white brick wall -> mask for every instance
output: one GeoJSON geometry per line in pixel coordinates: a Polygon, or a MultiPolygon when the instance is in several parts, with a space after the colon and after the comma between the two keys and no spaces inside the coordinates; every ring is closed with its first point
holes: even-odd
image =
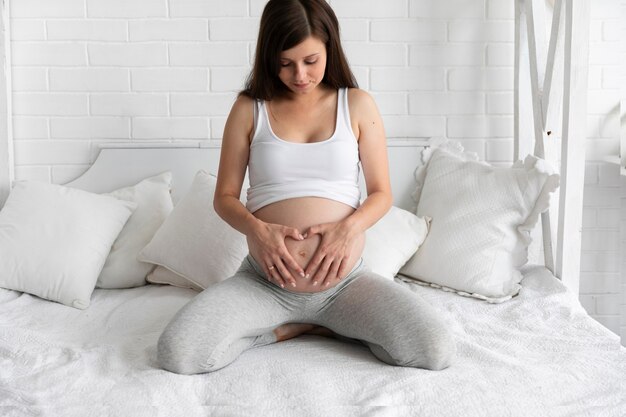
{"type": "Polygon", "coordinates": [[[588,162],[584,200],[583,249],[584,259],[581,266],[585,269],[581,276],[581,300],[589,313],[608,328],[622,337],[622,343],[626,342],[625,324],[626,316],[626,271],[621,264],[625,247],[621,242],[620,220],[626,207],[626,200],[620,201],[623,187],[619,173],[619,166],[601,161],[608,155],[617,155],[619,150],[619,86],[618,77],[620,61],[618,52],[619,43],[616,31],[620,21],[619,0],[594,0],[591,7],[590,48],[590,74],[589,83],[587,160],[595,160],[588,162]]]}
{"type": "MultiPolygon", "coordinates": [[[[16,177],[63,183],[80,174],[94,159],[97,143],[114,140],[220,140],[227,113],[250,68],[259,19],[265,0],[21,0],[11,2],[12,70],[16,177]]],[[[378,102],[389,138],[439,136],[457,139],[482,158],[504,166],[511,161],[513,146],[513,0],[328,0],[340,18],[345,48],[360,86],[372,92],[378,102]]],[[[590,313],[613,331],[625,333],[626,271],[621,262],[626,236],[620,237],[619,221],[626,224],[626,190],[620,202],[618,177],[613,167],[603,162],[605,155],[616,153],[619,124],[616,108],[619,86],[619,55],[614,52],[620,38],[615,0],[592,0],[589,95],[588,162],[584,215],[581,300],[590,313]]]]}
{"type": "Polygon", "coordinates": [[[621,203],[620,199],[621,191],[619,169],[618,165],[602,162],[589,162],[587,166],[584,205],[583,238],[582,243],[583,257],[581,261],[581,301],[589,313],[597,320],[616,333],[620,335],[621,294],[623,289],[621,273],[621,237],[620,233],[621,203]]]}
{"type": "MultiPolygon", "coordinates": [[[[626,176],[621,176],[621,214],[620,218],[621,230],[621,289],[620,326],[622,342],[626,341],[626,176]]],[[[626,62],[623,61],[620,68],[610,72],[609,80],[620,85],[621,89],[621,109],[620,113],[621,124],[620,128],[621,134],[621,144],[622,159],[626,148],[626,125],[624,118],[626,115],[626,62]],[[616,72],[620,76],[615,76],[616,72]]],[[[619,52],[622,56],[626,56],[626,0],[621,0],[620,41],[620,47],[619,52]]],[[[615,88],[615,85],[610,86],[615,88]]]]}

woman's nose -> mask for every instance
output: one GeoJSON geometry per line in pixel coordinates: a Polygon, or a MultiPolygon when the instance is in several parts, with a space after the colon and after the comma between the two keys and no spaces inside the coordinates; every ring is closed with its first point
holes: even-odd
{"type": "Polygon", "coordinates": [[[301,81],[303,81],[306,77],[306,70],[304,65],[302,64],[297,64],[295,70],[295,76],[296,80],[301,81]]]}

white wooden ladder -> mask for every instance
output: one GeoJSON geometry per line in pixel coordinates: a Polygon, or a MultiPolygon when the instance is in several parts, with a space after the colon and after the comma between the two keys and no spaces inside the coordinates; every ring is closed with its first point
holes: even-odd
{"type": "Polygon", "coordinates": [[[515,161],[530,153],[548,160],[560,168],[561,179],[559,195],[554,198],[550,211],[542,214],[543,245],[545,266],[564,282],[577,295],[579,290],[580,260],[585,160],[590,0],[555,0],[549,42],[546,41],[546,11],[545,0],[515,0],[515,5],[515,87],[514,91],[515,161]],[[558,219],[556,227],[550,219],[558,219]]]}

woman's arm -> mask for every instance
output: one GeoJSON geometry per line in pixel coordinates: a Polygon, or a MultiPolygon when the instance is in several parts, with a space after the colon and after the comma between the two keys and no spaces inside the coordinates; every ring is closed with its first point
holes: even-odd
{"type": "Polygon", "coordinates": [[[368,93],[357,89],[349,89],[349,104],[353,130],[358,140],[359,153],[367,190],[367,197],[361,206],[351,215],[341,222],[316,225],[308,229],[305,235],[318,234],[322,235],[322,241],[315,254],[305,269],[305,273],[313,275],[313,281],[317,281],[322,287],[333,280],[340,280],[349,272],[346,260],[351,251],[355,237],[362,233],[377,222],[390,209],[392,202],[392,196],[388,170],[388,164],[385,133],[381,116],[373,99],[368,93]]]}
{"type": "Polygon", "coordinates": [[[302,268],[297,264],[288,251],[284,242],[287,235],[297,240],[302,240],[300,232],[295,228],[263,222],[251,214],[239,199],[248,162],[250,147],[250,139],[253,127],[253,101],[249,98],[242,96],[235,101],[226,123],[223,136],[217,182],[213,203],[215,209],[219,216],[234,228],[244,234],[254,242],[255,253],[250,252],[264,270],[267,276],[272,278],[280,285],[291,284],[295,287],[295,280],[286,267],[286,265],[304,275],[302,268]],[[275,266],[271,271],[269,266],[275,266]]]}

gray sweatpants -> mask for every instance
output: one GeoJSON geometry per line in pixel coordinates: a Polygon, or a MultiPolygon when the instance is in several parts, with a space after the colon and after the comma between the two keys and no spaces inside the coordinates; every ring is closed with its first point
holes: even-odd
{"type": "Polygon", "coordinates": [[[447,367],[456,351],[456,346],[450,333],[434,309],[413,292],[370,271],[362,261],[335,287],[316,293],[302,293],[288,291],[267,280],[262,270],[252,257],[248,255],[235,275],[204,290],[179,311],[165,329],[158,341],[158,361],[164,369],[181,374],[193,374],[215,371],[231,363],[245,350],[277,342],[273,330],[285,323],[309,323],[325,327],[340,335],[367,345],[376,357],[389,364],[439,370],[447,367]]]}

